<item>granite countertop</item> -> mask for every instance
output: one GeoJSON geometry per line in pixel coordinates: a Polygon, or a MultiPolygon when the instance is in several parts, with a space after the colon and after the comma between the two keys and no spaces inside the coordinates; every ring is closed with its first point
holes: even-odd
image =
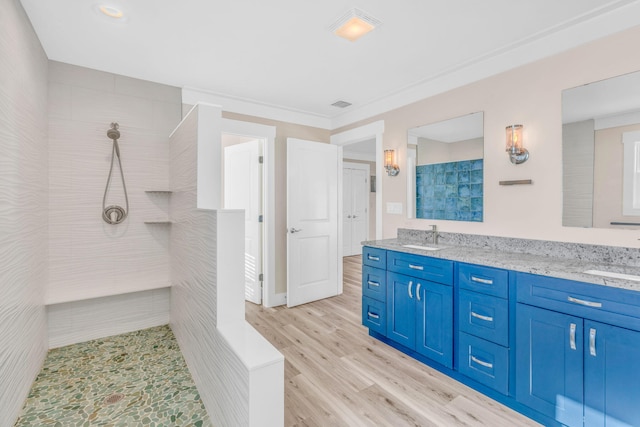
{"type": "Polygon", "coordinates": [[[640,267],[601,263],[576,259],[555,257],[516,252],[511,252],[488,248],[443,244],[435,245],[418,243],[406,240],[396,239],[381,240],[361,242],[366,246],[402,252],[467,263],[565,279],[636,291],[640,291],[640,281],[605,277],[583,273],[587,270],[597,270],[632,275],[640,277],[640,267]],[[404,247],[404,245],[417,245],[439,247],[443,249],[434,251],[404,247]]]}

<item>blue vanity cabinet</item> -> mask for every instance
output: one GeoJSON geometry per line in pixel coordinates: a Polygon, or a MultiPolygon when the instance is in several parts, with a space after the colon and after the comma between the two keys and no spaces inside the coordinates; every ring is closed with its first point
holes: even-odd
{"type": "Polygon", "coordinates": [[[387,338],[392,340],[408,348],[449,368],[453,367],[453,262],[447,260],[391,251],[387,251],[387,338]]]}
{"type": "Polygon", "coordinates": [[[518,303],[516,310],[516,400],[568,426],[581,426],[583,414],[583,326],[581,318],[518,303]]]}
{"type": "Polygon", "coordinates": [[[386,251],[378,248],[364,247],[363,252],[362,283],[362,324],[371,330],[382,335],[386,335],[387,322],[386,317],[386,251]]]}
{"type": "Polygon", "coordinates": [[[517,273],[516,342],[516,400],[568,426],[602,427],[640,425],[640,293],[626,290],[522,273],[517,273]]]}
{"type": "Polygon", "coordinates": [[[509,312],[509,271],[463,263],[457,263],[458,294],[457,301],[458,335],[457,356],[457,368],[459,372],[505,395],[509,394],[510,367],[509,312]]]}

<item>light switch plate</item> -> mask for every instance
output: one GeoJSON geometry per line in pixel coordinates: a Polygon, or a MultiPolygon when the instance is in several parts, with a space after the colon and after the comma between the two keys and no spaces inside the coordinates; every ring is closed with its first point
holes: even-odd
{"type": "Polygon", "coordinates": [[[402,214],[403,212],[403,204],[400,202],[387,202],[386,207],[386,212],[390,214],[402,214]]]}

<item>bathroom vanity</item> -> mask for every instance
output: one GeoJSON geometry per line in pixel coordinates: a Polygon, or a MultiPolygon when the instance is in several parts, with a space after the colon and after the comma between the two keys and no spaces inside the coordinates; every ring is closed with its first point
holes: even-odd
{"type": "MultiPolygon", "coordinates": [[[[362,321],[372,336],[431,366],[545,425],[591,426],[636,425],[640,422],[640,279],[640,268],[569,258],[498,250],[485,243],[479,246],[444,245],[435,246],[400,238],[365,243],[363,250],[362,287],[362,321]]],[[[605,249],[593,246],[595,253],[605,249]]]]}

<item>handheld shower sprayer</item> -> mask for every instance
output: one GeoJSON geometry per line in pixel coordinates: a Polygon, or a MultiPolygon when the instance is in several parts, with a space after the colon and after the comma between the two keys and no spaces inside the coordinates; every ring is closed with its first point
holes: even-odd
{"type": "Polygon", "coordinates": [[[128,215],[129,208],[127,191],[123,172],[118,141],[120,137],[119,124],[113,121],[110,128],[107,132],[108,137],[113,140],[112,151],[111,164],[103,198],[102,211],[103,220],[109,224],[115,225],[124,221],[128,215]],[[110,184],[114,164],[114,160],[117,156],[126,204],[126,209],[124,209],[120,206],[114,205],[106,206],[106,199],[110,184]]]}

